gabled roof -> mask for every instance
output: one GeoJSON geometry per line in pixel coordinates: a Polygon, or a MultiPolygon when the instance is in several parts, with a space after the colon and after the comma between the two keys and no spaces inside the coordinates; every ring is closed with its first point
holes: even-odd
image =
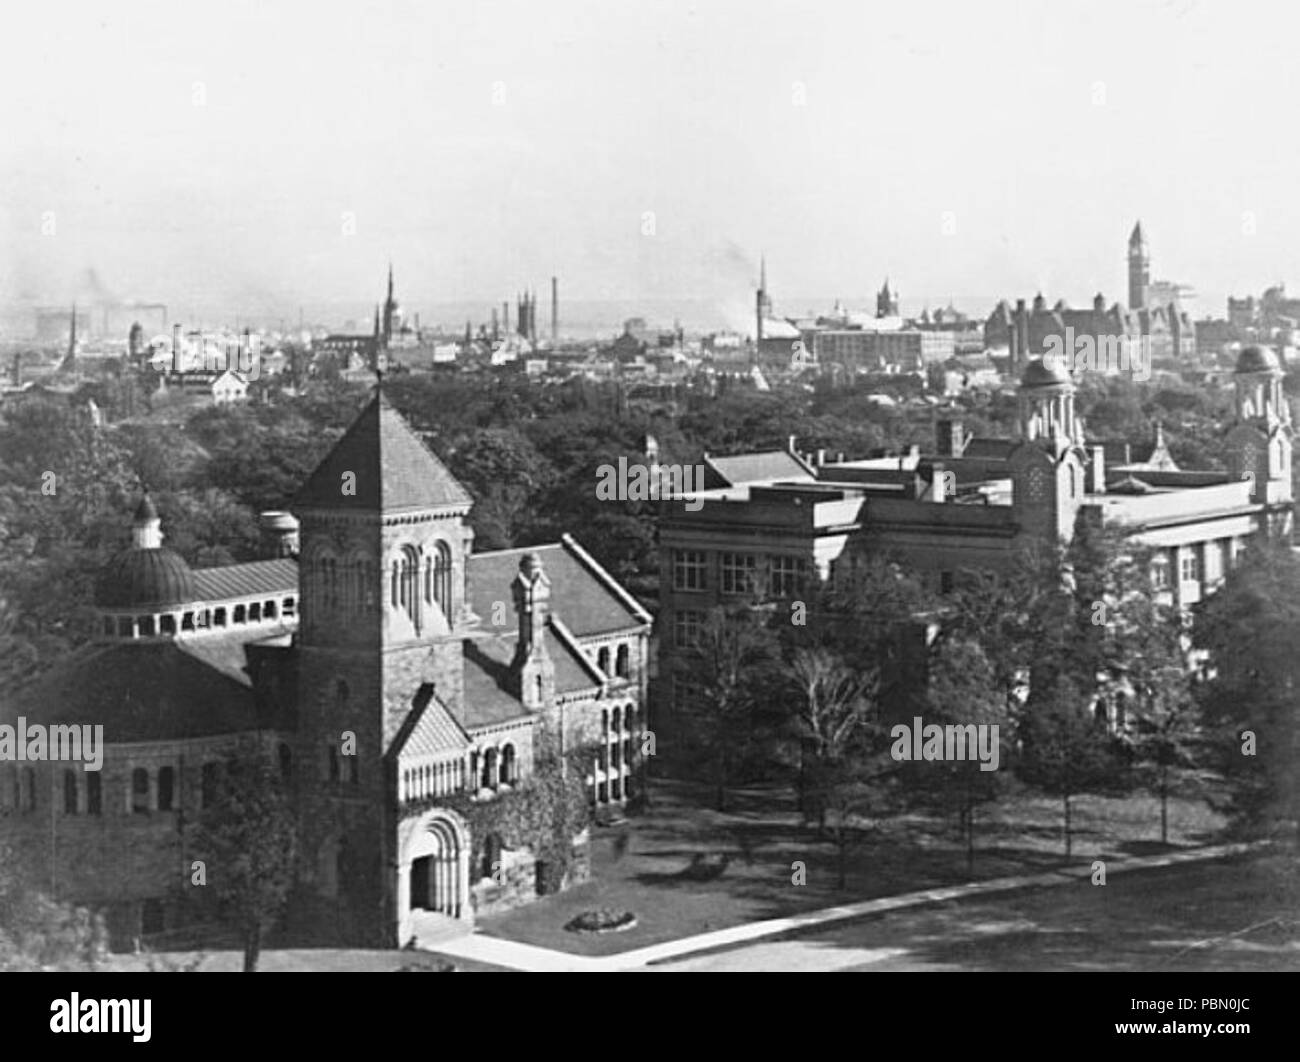
{"type": "Polygon", "coordinates": [[[307,480],[292,504],[293,509],[317,508],[385,513],[447,507],[466,508],[472,505],[472,497],[379,392],[307,480]],[[344,473],[352,473],[355,478],[355,494],[343,494],[344,473]]]}
{"type": "Polygon", "coordinates": [[[550,612],[565,623],[577,638],[582,638],[638,627],[650,622],[650,618],[592,558],[567,537],[561,543],[474,554],[467,559],[466,595],[472,610],[480,617],[485,628],[491,628],[495,604],[501,602],[506,616],[500,630],[516,630],[518,625],[510,588],[519,571],[519,562],[526,553],[537,553],[551,582],[550,612]]]}
{"type": "Polygon", "coordinates": [[[465,750],[471,744],[468,734],[430,687],[426,686],[417,694],[417,708],[408,715],[391,747],[397,754],[414,758],[465,750]]]}

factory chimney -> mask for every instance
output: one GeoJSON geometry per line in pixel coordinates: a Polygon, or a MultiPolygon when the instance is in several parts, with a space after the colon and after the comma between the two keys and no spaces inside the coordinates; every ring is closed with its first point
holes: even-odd
{"type": "Polygon", "coordinates": [[[553,345],[558,342],[558,278],[552,275],[551,282],[551,339],[553,345]]]}

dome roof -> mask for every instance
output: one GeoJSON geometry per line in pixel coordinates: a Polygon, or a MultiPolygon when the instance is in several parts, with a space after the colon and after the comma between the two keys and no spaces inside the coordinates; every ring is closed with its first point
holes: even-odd
{"type": "Polygon", "coordinates": [[[136,548],[121,552],[111,560],[102,573],[95,590],[95,604],[103,608],[137,608],[170,606],[194,601],[198,597],[194,576],[184,559],[168,548],[136,548]]]}
{"type": "Polygon", "coordinates": [[[1238,374],[1281,371],[1275,354],[1270,348],[1251,345],[1243,348],[1239,356],[1234,372],[1238,374]]]}
{"type": "Polygon", "coordinates": [[[1038,358],[1029,362],[1021,377],[1020,385],[1024,388],[1030,388],[1056,386],[1072,386],[1072,381],[1062,358],[1038,358]]]}

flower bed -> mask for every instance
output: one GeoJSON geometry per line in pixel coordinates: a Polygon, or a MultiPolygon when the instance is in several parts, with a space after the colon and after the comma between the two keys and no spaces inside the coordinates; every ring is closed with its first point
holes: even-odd
{"type": "Polygon", "coordinates": [[[633,927],[638,923],[633,912],[603,908],[597,910],[584,912],[573,919],[564,927],[568,930],[575,932],[600,933],[624,931],[633,927]]]}

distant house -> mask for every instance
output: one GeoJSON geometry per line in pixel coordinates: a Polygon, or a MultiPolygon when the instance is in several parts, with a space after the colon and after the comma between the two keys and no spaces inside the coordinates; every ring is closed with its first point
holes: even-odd
{"type": "Polygon", "coordinates": [[[223,405],[246,400],[249,386],[248,380],[243,374],[230,370],[226,370],[211,384],[211,394],[215,405],[223,405]]]}

